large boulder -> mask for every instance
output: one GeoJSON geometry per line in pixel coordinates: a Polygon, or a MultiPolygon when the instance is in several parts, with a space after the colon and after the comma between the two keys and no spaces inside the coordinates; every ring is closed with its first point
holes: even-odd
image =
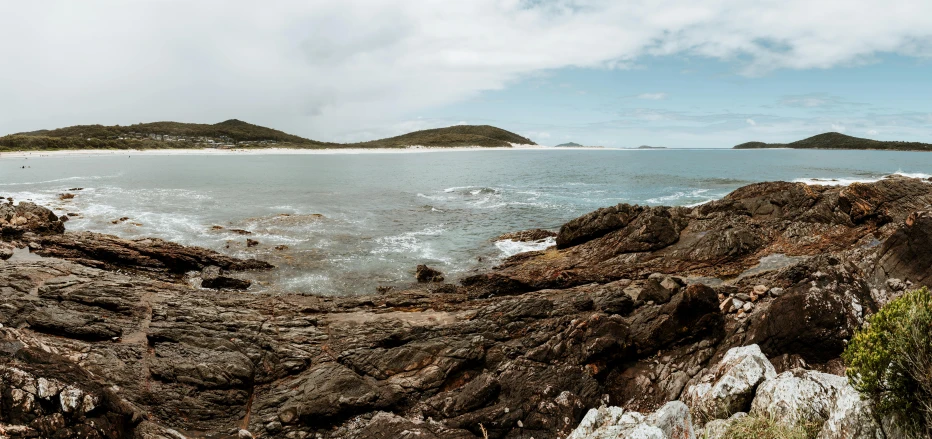
{"type": "Polygon", "coordinates": [[[776,377],[776,370],[757,345],[750,345],[729,349],[720,362],[701,378],[700,382],[688,388],[684,396],[684,400],[702,421],[727,418],[735,413],[748,411],[758,386],[766,380],[776,377]]]}
{"type": "Polygon", "coordinates": [[[670,401],[655,412],[646,416],[638,412],[626,411],[619,407],[603,407],[590,410],[577,427],[566,439],[696,439],[689,408],[680,401],[670,401]]]}
{"type": "Polygon", "coordinates": [[[779,374],[774,378],[766,381],[758,387],[751,409],[751,415],[768,417],[789,427],[806,426],[822,426],[834,412],[839,395],[849,386],[846,378],[840,376],[802,369],[796,369],[779,374]]]}

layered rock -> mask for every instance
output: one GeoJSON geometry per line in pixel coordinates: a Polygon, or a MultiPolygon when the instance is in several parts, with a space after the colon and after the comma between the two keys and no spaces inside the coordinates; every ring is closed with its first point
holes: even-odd
{"type": "Polygon", "coordinates": [[[268,267],[264,264],[158,240],[126,240],[92,233],[61,233],[50,216],[28,205],[9,238],[48,258],[14,258],[0,262],[0,324],[9,329],[0,345],[0,365],[26,371],[36,380],[53,378],[82,391],[81,397],[65,394],[70,413],[61,408],[61,391],[26,407],[27,384],[5,389],[0,421],[8,434],[40,436],[48,424],[70,429],[72,437],[228,437],[252,434],[270,438],[378,438],[391,437],[460,438],[566,438],[592,410],[604,405],[623,408],[596,410],[587,432],[648,430],[663,437],[725,427],[746,412],[796,419],[786,407],[810,403],[781,389],[808,389],[828,382],[824,405],[803,415],[818,420],[823,437],[865,437],[877,431],[866,419],[865,408],[841,379],[821,372],[840,372],[838,358],[848,338],[890,294],[917,280],[901,269],[932,224],[913,212],[932,201],[932,185],[925,181],[898,178],[844,188],[768,182],[743,188],[718,201],[692,208],[652,208],[623,205],[594,212],[562,227],[557,248],[517,255],[491,271],[439,289],[434,282],[377,295],[342,298],[198,289],[180,281],[184,272],[201,271],[209,280],[225,277],[224,271],[268,267]],[[684,423],[685,406],[674,400],[685,400],[704,417],[684,423]],[[894,260],[897,282],[877,266],[894,260]],[[19,412],[7,410],[15,394],[19,412]],[[741,300],[740,310],[721,306],[741,300]]]}

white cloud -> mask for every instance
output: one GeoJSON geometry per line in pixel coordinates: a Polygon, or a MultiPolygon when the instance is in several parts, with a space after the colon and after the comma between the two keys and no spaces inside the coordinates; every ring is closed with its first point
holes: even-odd
{"type": "Polygon", "coordinates": [[[480,91],[500,89],[533,73],[565,67],[628,68],[644,55],[685,55],[739,61],[745,74],[756,75],[776,69],[813,69],[870,62],[875,54],[890,52],[908,56],[932,56],[932,2],[876,0],[695,1],[691,0],[558,0],[531,2],[522,0],[422,1],[333,0],[260,2],[241,0],[56,1],[4,3],[0,15],[0,133],[83,123],[125,124],[158,120],[214,122],[235,117],[323,140],[349,140],[390,133],[413,114],[474,96],[480,91]]]}
{"type": "Polygon", "coordinates": [[[793,95],[783,97],[778,103],[783,106],[812,109],[817,108],[835,108],[865,105],[854,102],[852,102],[838,96],[824,93],[809,93],[811,94],[793,95]]]}
{"type": "Polygon", "coordinates": [[[666,99],[668,95],[665,93],[645,93],[635,96],[640,99],[651,100],[661,100],[666,99]]]}
{"type": "Polygon", "coordinates": [[[756,121],[753,119],[749,118],[745,120],[748,125],[755,126],[757,125],[756,121]]]}
{"type": "Polygon", "coordinates": [[[833,123],[832,125],[831,123],[831,130],[837,132],[842,133],[846,131],[846,127],[844,125],[838,124],[833,123]]]}

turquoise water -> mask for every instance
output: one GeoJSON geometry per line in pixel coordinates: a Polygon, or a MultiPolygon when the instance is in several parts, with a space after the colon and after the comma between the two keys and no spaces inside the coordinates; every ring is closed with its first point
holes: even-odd
{"type": "Polygon", "coordinates": [[[0,196],[34,200],[62,214],[69,212],[81,214],[67,223],[68,230],[89,230],[127,237],[155,236],[236,255],[264,258],[281,267],[263,279],[264,288],[324,294],[371,294],[377,285],[401,285],[412,280],[415,265],[427,262],[455,278],[496,262],[517,251],[546,246],[546,241],[532,246],[491,240],[502,233],[531,228],[555,229],[569,219],[600,207],[624,202],[657,205],[691,205],[722,197],[733,189],[756,181],[834,179],[834,184],[873,180],[895,172],[920,175],[932,172],[932,153],[864,151],[724,150],[517,150],[513,151],[446,151],[388,154],[221,155],[146,155],[119,153],[98,156],[0,157],[0,196]],[[247,249],[244,237],[230,229],[248,229],[261,245],[247,249]],[[70,201],[60,201],[56,195],[77,187],[84,188],[70,201]]]}

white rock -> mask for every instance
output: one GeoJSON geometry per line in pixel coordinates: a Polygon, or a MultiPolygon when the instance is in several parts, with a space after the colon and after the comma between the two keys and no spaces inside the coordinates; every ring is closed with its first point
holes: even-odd
{"type": "Polygon", "coordinates": [[[645,419],[646,424],[659,428],[663,433],[663,437],[671,439],[695,439],[695,433],[690,412],[688,406],[682,402],[678,401],[670,401],[645,419]]]}
{"type": "Polygon", "coordinates": [[[688,407],[680,401],[673,401],[668,403],[649,416],[645,416],[637,412],[625,412],[621,407],[602,407],[598,409],[591,409],[582,420],[579,425],[566,439],[696,439],[688,407]]]}
{"type": "Polygon", "coordinates": [[[67,386],[59,395],[61,408],[64,413],[71,413],[80,406],[83,401],[84,392],[72,386],[67,386]]]}
{"type": "Polygon", "coordinates": [[[777,376],[775,369],[757,345],[731,348],[723,357],[721,361],[700,379],[699,383],[688,388],[683,398],[686,403],[701,418],[696,422],[703,423],[707,420],[724,419],[738,412],[746,411],[750,405],[758,386],[766,380],[777,376]]]}
{"type": "Polygon", "coordinates": [[[778,297],[783,295],[785,293],[784,292],[783,288],[776,287],[769,289],[769,294],[774,297],[778,297]]]}
{"type": "Polygon", "coordinates": [[[882,428],[876,421],[867,401],[862,400],[859,393],[849,384],[840,389],[833,409],[817,437],[819,439],[884,439],[885,435],[882,428]]]}
{"type": "Polygon", "coordinates": [[[821,428],[832,413],[839,395],[848,384],[846,378],[834,375],[809,370],[795,369],[779,374],[776,378],[766,381],[758,387],[751,409],[752,415],[769,417],[789,427],[794,427],[814,423],[821,428]]]}
{"type": "Polygon", "coordinates": [[[566,439],[582,439],[591,437],[598,430],[604,426],[618,424],[624,413],[623,407],[603,407],[596,409],[590,409],[577,427],[566,439]]]}
{"type": "Polygon", "coordinates": [[[55,380],[47,380],[46,378],[40,377],[37,381],[37,396],[47,399],[57,395],[61,391],[62,385],[55,380]]]}

